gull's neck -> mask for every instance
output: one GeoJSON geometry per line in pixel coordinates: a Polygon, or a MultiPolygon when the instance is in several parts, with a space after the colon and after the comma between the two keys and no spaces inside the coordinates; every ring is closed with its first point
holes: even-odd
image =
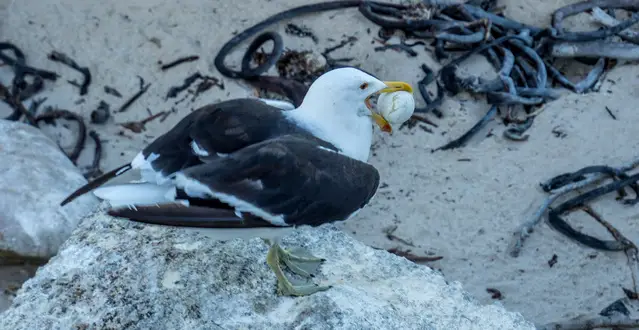
{"type": "Polygon", "coordinates": [[[305,99],[303,103],[297,108],[284,112],[288,118],[310,131],[313,135],[334,145],[341,150],[342,154],[367,163],[369,157],[373,134],[373,122],[371,116],[360,116],[350,109],[346,109],[347,104],[337,105],[337,102],[332,102],[329,100],[323,100],[314,104],[305,99]]]}

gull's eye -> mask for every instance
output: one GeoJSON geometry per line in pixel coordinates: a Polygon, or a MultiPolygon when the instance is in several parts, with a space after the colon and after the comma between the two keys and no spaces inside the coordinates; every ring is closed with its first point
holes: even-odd
{"type": "Polygon", "coordinates": [[[360,85],[360,89],[363,90],[364,90],[368,87],[368,83],[364,83],[360,85]]]}

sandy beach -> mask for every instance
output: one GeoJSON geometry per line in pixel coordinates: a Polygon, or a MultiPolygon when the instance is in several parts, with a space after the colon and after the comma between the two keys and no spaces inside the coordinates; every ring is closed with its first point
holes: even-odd
{"type": "MultiPolygon", "coordinates": [[[[485,305],[496,302],[486,288],[498,289],[504,297],[497,302],[537,324],[558,321],[584,314],[593,315],[623,296],[622,288],[632,288],[631,275],[624,252],[600,252],[576,243],[542,223],[526,242],[519,257],[515,258],[506,253],[514,230],[534,213],[547,196],[538,184],[557,175],[592,165],[623,166],[639,155],[639,141],[635,137],[639,93],[635,87],[639,69],[635,63],[620,63],[604,76],[597,90],[581,95],[564,90],[561,98],[545,105],[531,127],[527,141],[515,142],[501,137],[505,127],[500,120],[493,120],[463,148],[434,152],[430,151],[462,135],[484,115],[489,107],[482,97],[463,94],[446,98],[441,108],[443,118],[430,117],[439,127],[405,127],[388,136],[376,131],[371,163],[379,169],[383,183],[375,200],[352,220],[341,224],[343,230],[371,247],[411,249],[415,255],[444,257],[424,265],[440,270],[449,281],[457,281],[485,305]],[[389,240],[384,230],[396,225],[395,235],[405,241],[389,240]],[[552,268],[547,262],[557,256],[552,268]]],[[[177,2],[131,0],[99,3],[76,0],[0,0],[0,40],[13,42],[24,51],[30,65],[55,71],[63,76],[54,83],[47,83],[44,106],[52,105],[79,113],[89,122],[91,112],[104,100],[114,111],[139,89],[139,76],[151,86],[127,111],[115,114],[106,124],[89,125],[100,135],[104,151],[100,169],[108,171],[130,160],[145,144],[174,125],[185,115],[202,105],[231,98],[256,96],[254,89],[242,81],[225,78],[214,68],[213,59],[223,44],[235,34],[274,14],[310,1],[294,0],[246,0],[240,5],[225,1],[186,0],[177,2]],[[195,72],[220,79],[224,87],[215,86],[196,98],[166,99],[167,90],[195,72]],[[46,58],[52,50],[64,52],[91,70],[93,82],[87,95],[78,96],[78,89],[66,80],[80,80],[80,74],[46,58]],[[140,134],[124,128],[118,124],[139,120],[162,111],[171,112],[163,121],[152,120],[140,134]],[[168,62],[185,55],[198,55],[200,59],[163,72],[157,61],[168,62]],[[114,87],[123,95],[122,99],[103,92],[104,85],[114,87]]],[[[303,16],[269,27],[282,34],[286,48],[320,52],[353,35],[358,40],[332,54],[336,57],[355,57],[355,64],[385,80],[403,80],[415,85],[424,75],[419,66],[424,63],[434,69],[442,67],[424,47],[415,47],[417,58],[395,51],[374,52],[378,28],[354,9],[303,16]],[[308,27],[319,39],[294,37],[283,32],[288,22],[308,27]]],[[[505,16],[534,26],[548,27],[553,10],[574,1],[501,0],[505,16]]],[[[591,206],[633,242],[639,241],[639,208],[619,204],[611,193],[591,206]]],[[[611,239],[603,227],[580,211],[565,217],[575,228],[591,235],[611,239]]],[[[489,78],[497,76],[483,56],[474,56],[465,62],[463,70],[489,78]]],[[[585,30],[596,27],[585,13],[566,20],[566,29],[585,30]]],[[[72,143],[74,133],[57,127],[45,129],[66,148],[72,143]]],[[[80,166],[88,166],[93,156],[93,141],[89,141],[80,159],[80,166]]],[[[10,82],[11,69],[0,66],[0,83],[10,82]]],[[[243,51],[235,51],[229,64],[238,66],[243,51]]],[[[583,65],[571,69],[577,75],[588,72],[583,65]]],[[[422,98],[416,95],[417,107],[424,105],[422,98]]],[[[129,175],[117,180],[130,180],[129,175]]]]}

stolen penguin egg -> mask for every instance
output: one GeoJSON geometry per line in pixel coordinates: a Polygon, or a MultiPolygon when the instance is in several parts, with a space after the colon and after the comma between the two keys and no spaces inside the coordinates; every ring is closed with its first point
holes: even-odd
{"type": "Polygon", "coordinates": [[[413,114],[415,107],[415,102],[412,93],[405,91],[396,91],[398,92],[384,93],[379,96],[377,100],[377,112],[381,115],[393,126],[400,125],[407,121],[413,114]]]}

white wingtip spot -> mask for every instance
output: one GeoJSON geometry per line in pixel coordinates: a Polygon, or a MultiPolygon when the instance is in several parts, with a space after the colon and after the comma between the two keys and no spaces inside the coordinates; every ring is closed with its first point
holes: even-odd
{"type": "Polygon", "coordinates": [[[336,151],[322,146],[318,146],[319,149],[322,150],[328,151],[330,152],[337,153],[336,151]]]}
{"type": "Polygon", "coordinates": [[[204,157],[209,156],[209,152],[208,152],[199,146],[196,141],[192,141],[190,144],[192,150],[196,155],[204,157]]]}

